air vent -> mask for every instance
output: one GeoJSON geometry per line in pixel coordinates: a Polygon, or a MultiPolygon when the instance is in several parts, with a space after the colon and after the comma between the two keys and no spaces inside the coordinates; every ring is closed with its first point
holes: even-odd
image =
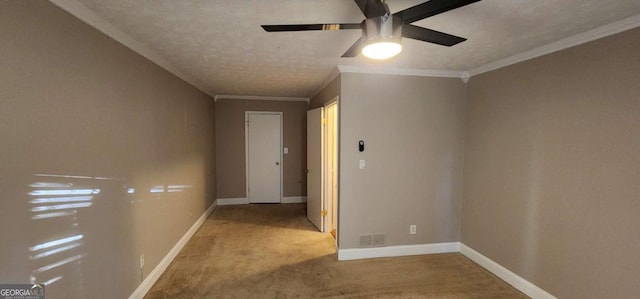
{"type": "Polygon", "coordinates": [[[378,247],[385,246],[385,234],[371,234],[369,235],[361,235],[360,238],[360,247],[378,247]]]}

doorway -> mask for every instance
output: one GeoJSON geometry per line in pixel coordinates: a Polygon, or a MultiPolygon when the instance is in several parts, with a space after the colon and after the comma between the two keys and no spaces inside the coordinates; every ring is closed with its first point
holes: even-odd
{"type": "Polygon", "coordinates": [[[338,97],[322,107],[307,111],[307,217],[320,231],[331,233],[337,240],[338,222],[338,133],[338,97]]]}
{"type": "Polygon", "coordinates": [[[246,192],[249,203],[281,203],[282,194],[282,112],[245,111],[245,122],[246,184],[247,188],[246,192]]]}
{"type": "Polygon", "coordinates": [[[325,223],[325,231],[330,232],[337,240],[338,216],[338,119],[337,115],[338,111],[337,99],[325,107],[325,111],[326,125],[324,137],[325,141],[325,154],[326,159],[324,164],[325,172],[325,202],[327,213],[327,220],[325,223]]]}

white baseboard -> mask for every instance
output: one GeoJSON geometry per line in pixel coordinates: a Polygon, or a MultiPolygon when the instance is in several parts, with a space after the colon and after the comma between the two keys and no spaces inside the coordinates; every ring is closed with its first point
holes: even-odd
{"type": "Polygon", "coordinates": [[[460,253],[486,269],[514,287],[526,295],[534,299],[556,299],[556,297],[516,274],[492,260],[464,244],[460,243],[460,253]]]}
{"type": "Polygon", "coordinates": [[[142,299],[160,277],[162,274],[191,238],[202,225],[210,214],[211,214],[217,205],[217,201],[214,202],[196,221],[167,254],[149,274],[129,297],[129,299],[142,299]]]}
{"type": "Polygon", "coordinates": [[[245,197],[241,198],[218,198],[217,201],[217,205],[234,205],[249,204],[249,202],[247,198],[245,197]]]}
{"type": "MultiPolygon", "coordinates": [[[[392,246],[369,248],[338,249],[338,261],[374,258],[430,254],[459,252],[531,298],[536,299],[557,299],[556,297],[485,256],[460,242],[392,246]]],[[[248,204],[247,198],[226,198],[216,200],[202,215],[174,246],[129,297],[129,299],[142,299],[155,283],[173,260],[213,211],[217,205],[248,204]]],[[[302,197],[296,197],[288,200],[301,200],[302,197]]]]}
{"type": "Polygon", "coordinates": [[[451,242],[447,243],[437,243],[429,244],[407,245],[366,248],[338,249],[338,261],[362,259],[388,257],[444,253],[454,253],[458,252],[470,259],[523,293],[528,296],[534,299],[557,299],[556,297],[497,263],[462,243],[458,242],[451,242]]]}
{"type": "Polygon", "coordinates": [[[293,196],[291,197],[283,197],[281,203],[304,203],[307,201],[307,197],[305,196],[293,196]]]}
{"type": "Polygon", "coordinates": [[[459,242],[451,242],[449,243],[436,243],[430,244],[408,245],[391,246],[368,248],[338,249],[338,260],[342,261],[345,260],[366,259],[370,258],[391,257],[442,253],[448,253],[459,252],[459,242]]]}
{"type": "MultiPolygon", "coordinates": [[[[248,199],[246,198],[220,198],[218,199],[217,200],[217,204],[220,205],[237,205],[248,204],[250,203],[248,199]]],[[[306,196],[295,196],[291,197],[283,197],[281,201],[281,203],[302,203],[306,202],[307,198],[306,196]]]]}

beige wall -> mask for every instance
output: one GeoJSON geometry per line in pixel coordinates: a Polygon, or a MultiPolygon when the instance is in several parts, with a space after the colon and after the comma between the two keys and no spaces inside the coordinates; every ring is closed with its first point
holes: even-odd
{"type": "Polygon", "coordinates": [[[39,283],[62,276],[61,280],[47,286],[47,298],[69,298],[92,297],[126,298],[195,221],[215,199],[213,116],[213,99],[46,1],[0,1],[0,195],[0,283],[29,283],[32,274],[39,283]],[[40,208],[57,205],[45,202],[75,195],[41,195],[55,189],[65,192],[79,189],[98,189],[79,202],[60,202],[56,204],[82,203],[89,206],[39,212],[40,208]],[[47,249],[31,250],[35,245],[80,235],[76,248],[48,256],[37,258],[47,249]],[[68,258],[78,259],[50,270],[37,271],[68,258]],[[65,212],[66,216],[37,219],[52,212],[65,212]],[[138,256],[145,253],[145,265],[141,272],[138,268],[138,256]],[[162,186],[157,193],[150,192],[154,186],[162,186]],[[172,190],[181,192],[166,192],[170,184],[172,190]],[[133,194],[128,193],[129,188],[136,188],[133,194]]]}
{"type": "Polygon", "coordinates": [[[217,167],[217,182],[218,198],[239,198],[246,197],[245,135],[245,111],[276,111],[283,112],[283,146],[289,148],[289,154],[283,154],[283,196],[287,197],[294,196],[306,196],[306,112],[309,106],[308,102],[294,101],[233,100],[217,100],[216,105],[216,141],[218,145],[216,153],[217,167]]]}
{"type": "Polygon", "coordinates": [[[640,292],[638,281],[640,277],[640,91],[640,28],[475,77],[470,80],[465,155],[464,190],[461,241],[559,298],[636,298],[640,292]]]}
{"type": "Polygon", "coordinates": [[[359,247],[359,235],[375,233],[386,233],[388,245],[420,244],[458,241],[465,105],[466,90],[461,79],[454,79],[343,73],[341,77],[340,121],[340,140],[339,247],[343,249],[359,247]],[[357,142],[362,139],[366,143],[364,153],[358,152],[357,142]],[[410,235],[408,227],[413,224],[417,225],[417,235],[410,235]],[[366,160],[366,168],[360,171],[358,164],[360,159],[366,160]]]}

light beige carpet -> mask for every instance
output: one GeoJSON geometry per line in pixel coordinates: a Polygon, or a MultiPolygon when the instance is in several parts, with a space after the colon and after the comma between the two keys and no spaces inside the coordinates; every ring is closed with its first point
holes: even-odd
{"type": "Polygon", "coordinates": [[[460,254],[442,254],[337,262],[332,235],[319,232],[306,220],[305,204],[218,206],[211,215],[149,292],[146,298],[355,298],[528,298],[521,293],[460,254]]]}

